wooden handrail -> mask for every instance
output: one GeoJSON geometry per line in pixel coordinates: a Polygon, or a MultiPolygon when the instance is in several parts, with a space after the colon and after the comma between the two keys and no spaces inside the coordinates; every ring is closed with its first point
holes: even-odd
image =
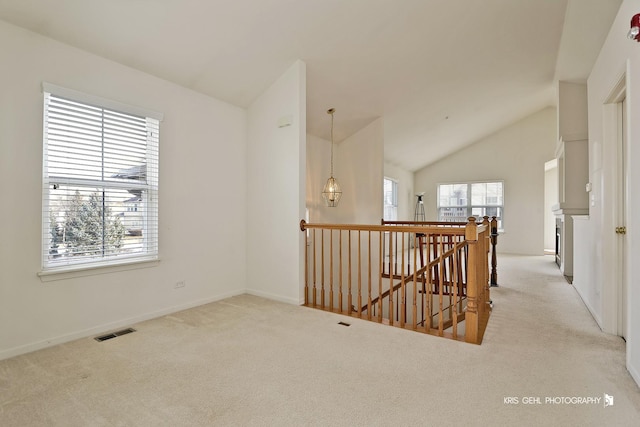
{"type": "MultiPolygon", "coordinates": [[[[359,310],[364,311],[368,309],[368,307],[378,302],[381,297],[383,299],[389,296],[390,292],[394,292],[401,288],[402,285],[407,283],[413,280],[412,276],[406,276],[400,282],[396,284],[390,289],[388,289],[381,294],[377,296],[368,304],[361,307],[359,310]]],[[[416,271],[416,275],[420,275],[424,274],[428,267],[422,267],[421,269],[416,271]]]]}
{"type": "Polygon", "coordinates": [[[309,224],[302,220],[299,228],[305,232],[305,305],[399,327],[475,343],[481,343],[490,310],[488,252],[493,224],[486,218],[480,224],[471,216],[468,223],[431,224],[410,222],[385,223],[381,225],[343,224],[309,224]],[[465,336],[458,336],[458,324],[465,320],[465,336]]]}
{"type": "Polygon", "coordinates": [[[383,219],[381,221],[381,225],[404,225],[427,226],[445,226],[458,227],[462,227],[466,226],[467,222],[456,222],[450,221],[452,222],[442,221],[387,221],[383,219]]]}
{"type": "MultiPolygon", "coordinates": [[[[484,216],[482,221],[475,220],[479,223],[486,224],[488,220],[490,225],[491,261],[490,286],[494,287],[498,287],[497,276],[497,241],[499,234],[498,235],[497,217],[493,216],[489,222],[489,216],[484,216]]],[[[461,227],[462,226],[466,226],[467,222],[427,221],[387,221],[383,219],[381,221],[381,225],[400,225],[423,226],[461,227]]]]}
{"type": "MultiPolygon", "coordinates": [[[[455,243],[454,247],[445,252],[438,258],[429,262],[427,265],[415,271],[415,276],[421,276],[431,269],[436,266],[441,262],[441,258],[448,258],[452,256],[456,250],[458,250],[467,245],[466,242],[455,243]]],[[[413,276],[405,276],[401,281],[396,284],[390,289],[388,289],[381,294],[376,297],[367,305],[361,306],[361,311],[365,311],[371,304],[375,304],[381,298],[386,298],[390,292],[394,292],[401,288],[402,285],[414,280],[413,276]]]]}
{"type": "MultiPolygon", "coordinates": [[[[402,226],[380,225],[345,224],[308,223],[304,220],[300,220],[300,226],[301,232],[310,229],[343,230],[360,231],[385,232],[389,231],[398,232],[415,233],[438,234],[465,235],[465,228],[459,226],[453,227],[423,226],[402,226]]],[[[483,224],[478,226],[479,232],[489,226],[483,224]]]]}

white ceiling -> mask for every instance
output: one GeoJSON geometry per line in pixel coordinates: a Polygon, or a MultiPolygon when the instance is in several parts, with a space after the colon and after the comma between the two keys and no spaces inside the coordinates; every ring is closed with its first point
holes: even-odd
{"type": "Polygon", "coordinates": [[[386,160],[410,170],[419,169],[474,141],[555,102],[554,80],[585,81],[622,0],[170,0],[0,0],[0,18],[66,43],[242,107],[247,107],[298,58],[307,63],[307,132],[329,140],[329,107],[335,107],[335,140],[340,141],[376,119],[384,116],[386,160]]]}

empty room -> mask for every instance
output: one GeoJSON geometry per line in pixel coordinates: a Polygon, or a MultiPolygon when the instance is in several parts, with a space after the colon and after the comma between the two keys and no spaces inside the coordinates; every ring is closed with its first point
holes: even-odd
{"type": "Polygon", "coordinates": [[[432,0],[277,0],[93,1],[0,0],[0,225],[0,426],[412,425],[637,425],[640,412],[640,290],[640,221],[631,215],[640,208],[640,101],[640,3],[636,0],[500,0],[443,2],[432,0]]]}

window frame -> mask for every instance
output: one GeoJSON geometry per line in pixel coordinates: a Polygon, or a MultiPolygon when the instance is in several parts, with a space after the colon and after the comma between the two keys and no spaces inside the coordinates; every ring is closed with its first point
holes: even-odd
{"type": "MultiPolygon", "coordinates": [[[[449,208],[465,208],[468,214],[467,217],[475,215],[472,215],[473,209],[497,208],[502,215],[497,216],[498,222],[498,232],[504,232],[504,222],[505,190],[505,185],[504,180],[483,180],[481,181],[446,182],[438,183],[437,186],[437,205],[438,221],[447,221],[442,214],[442,209],[449,208]],[[500,183],[502,188],[502,204],[473,204],[473,196],[472,189],[474,184],[493,184],[496,183],[500,183]],[[466,194],[466,205],[441,205],[441,187],[446,185],[466,185],[467,189],[466,194]]],[[[460,221],[467,221],[466,217],[465,219],[460,221]]]]}
{"type": "Polygon", "coordinates": [[[383,176],[383,220],[388,221],[398,221],[398,180],[389,177],[383,176]],[[385,188],[386,182],[387,181],[391,182],[392,204],[386,204],[386,192],[385,188]],[[395,215],[395,219],[390,219],[386,217],[387,207],[390,207],[393,211],[395,215]]]}
{"type": "MultiPolygon", "coordinates": [[[[159,189],[159,128],[164,114],[44,82],[42,86],[43,98],[43,115],[42,218],[41,269],[38,274],[44,281],[46,276],[86,271],[102,272],[129,269],[136,264],[155,264],[159,259],[158,193],[159,189]],[[147,133],[144,157],[145,173],[144,181],[107,178],[98,179],[83,177],[79,178],[63,173],[58,176],[49,176],[49,150],[52,146],[48,138],[48,104],[50,97],[61,98],[90,107],[95,107],[113,112],[146,120],[146,129],[157,129],[155,133],[147,133]],[[50,210],[52,206],[52,192],[57,190],[59,186],[66,186],[68,191],[79,190],[97,192],[96,188],[101,188],[105,191],[120,191],[130,189],[140,190],[144,196],[142,203],[147,203],[144,215],[145,238],[141,240],[141,250],[130,254],[103,254],[96,256],[88,255],[78,259],[68,257],[63,260],[55,261],[50,260],[51,238],[50,230],[51,225],[50,210]]],[[[105,160],[104,154],[98,158],[105,160]]],[[[102,206],[110,206],[103,201],[102,206]]]]}

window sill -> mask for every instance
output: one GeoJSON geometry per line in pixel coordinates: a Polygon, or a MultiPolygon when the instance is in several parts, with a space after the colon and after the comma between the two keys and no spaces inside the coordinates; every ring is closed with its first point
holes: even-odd
{"type": "Polygon", "coordinates": [[[67,267],[61,267],[54,269],[40,271],[37,274],[42,282],[48,282],[103,274],[146,268],[156,267],[160,261],[157,257],[153,259],[140,259],[122,263],[115,265],[84,265],[67,267]]]}

